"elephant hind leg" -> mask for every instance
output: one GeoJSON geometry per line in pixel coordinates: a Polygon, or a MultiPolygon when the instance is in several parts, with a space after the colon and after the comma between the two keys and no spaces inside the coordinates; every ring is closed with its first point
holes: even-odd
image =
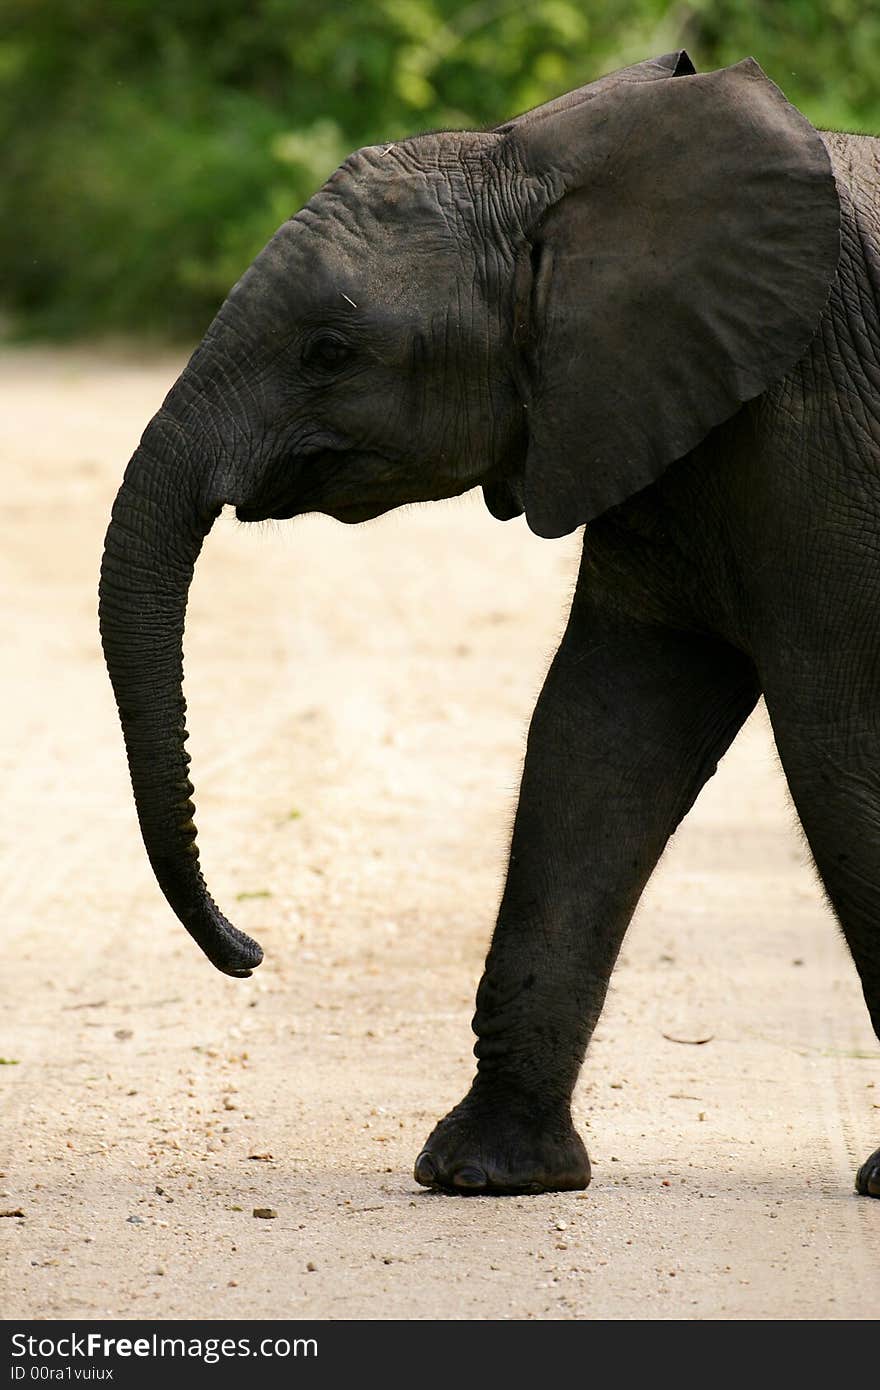
{"type": "MultiPolygon", "coordinates": [[[[803,661],[798,677],[789,670],[765,681],[766,702],[786,778],[821,879],[855,963],[874,1030],[880,1039],[880,677],[872,654],[854,664],[850,650],[831,653],[821,662],[803,661]]],[[[880,1197],[880,1148],[860,1167],[855,1184],[860,1194],[880,1197]]]]}

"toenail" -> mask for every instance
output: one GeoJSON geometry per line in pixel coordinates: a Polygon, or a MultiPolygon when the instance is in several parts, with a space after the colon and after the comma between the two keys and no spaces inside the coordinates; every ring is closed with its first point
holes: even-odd
{"type": "Polygon", "coordinates": [[[437,1171],[435,1163],[431,1155],[426,1151],[419,1155],[415,1163],[414,1174],[415,1180],[423,1185],[431,1185],[437,1180],[437,1171]]]}
{"type": "Polygon", "coordinates": [[[456,1187],[465,1190],[478,1190],[486,1187],[486,1176],[482,1169],[474,1165],[464,1167],[456,1171],[453,1177],[453,1182],[456,1187]]]}

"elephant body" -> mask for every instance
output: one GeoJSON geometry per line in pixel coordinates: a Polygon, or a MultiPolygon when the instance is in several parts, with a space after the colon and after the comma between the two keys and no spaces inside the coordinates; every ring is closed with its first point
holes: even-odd
{"type": "MultiPolygon", "coordinates": [[[[533,715],[503,898],[475,1009],[477,1074],[468,1096],[435,1128],[416,1164],[417,1181],[452,1192],[522,1192],[587,1186],[590,1162],[570,1119],[570,1098],[631,913],[667,842],[763,692],[786,776],[822,879],[853,956],[874,1026],[880,1036],[880,191],[880,140],[813,131],[751,62],[699,78],[681,53],[609,77],[482,136],[443,135],[355,155],[271,244],[235,289],[130,463],[109,529],[102,581],[102,632],[123,722],[142,830],[158,880],[180,918],[221,970],[249,974],[260,950],[228,924],[207,893],[197,862],[180,683],[184,599],[202,539],[223,502],[234,502],[243,521],[320,509],[351,523],[398,505],[483,487],[488,508],[501,520],[524,512],[539,535],[561,535],[586,522],[582,562],[567,627],[533,715]],[[310,269],[296,317],[279,291],[294,252],[310,269]],[[429,323],[416,308],[437,281],[440,299],[429,323]],[[278,376],[296,344],[298,377],[278,376]]],[[[858,1191],[880,1196],[880,1149],[859,1170],[858,1191]]]]}

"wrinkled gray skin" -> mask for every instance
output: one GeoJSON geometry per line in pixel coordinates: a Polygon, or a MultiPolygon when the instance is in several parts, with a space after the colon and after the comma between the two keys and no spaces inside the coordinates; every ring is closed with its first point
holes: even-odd
{"type": "MultiPolygon", "coordinates": [[[[519,515],[546,537],[589,523],[569,624],[533,716],[504,894],[474,1017],[478,1074],[466,1099],[435,1128],[416,1164],[417,1181],[454,1192],[526,1191],[586,1187],[590,1162],[569,1118],[572,1091],[627,924],[658,856],[763,691],[786,774],[817,864],[860,974],[873,1024],[880,1033],[880,355],[879,141],[814,132],[751,62],[697,77],[685,55],[671,55],[605,79],[492,132],[433,134],[354,154],[296,217],[283,226],[232,292],[132,457],[112,513],[101,577],[101,630],[124,731],[140,823],[158,883],[182,922],[221,971],[246,976],[261,960],[260,948],[228,923],[206,891],[196,852],[181,684],[185,600],[201,544],[224,503],[246,521],[318,511],[357,523],[404,503],[454,496],[480,484],[495,516],[519,515]]],[[[859,1192],[880,1196],[880,1149],[859,1170],[859,1192]]]]}

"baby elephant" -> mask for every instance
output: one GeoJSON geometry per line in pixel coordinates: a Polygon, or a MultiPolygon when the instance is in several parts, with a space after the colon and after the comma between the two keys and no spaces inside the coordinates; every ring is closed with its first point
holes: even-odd
{"type": "MultiPolygon", "coordinates": [[[[122,482],[107,535],[100,587],[101,636],[122,722],[140,825],[155,875],[174,912],[219,970],[244,977],[261,961],[261,949],[226,920],[210,896],[199,868],[182,690],[182,641],[188,589],[202,542],[225,503],[245,522],[323,512],[345,523],[361,522],[402,504],[449,497],[479,486],[496,518],[524,515],[540,537],[561,537],[586,523],[582,564],[567,628],[533,716],[502,904],[474,1015],[478,1069],[470,1094],[434,1129],[415,1165],[418,1182],[453,1192],[528,1192],[586,1187],[590,1162],[570,1119],[570,1098],[629,919],[662,850],[763,691],[785,772],[816,862],[858,968],[873,1024],[880,1028],[880,140],[815,131],[752,60],[700,75],[682,51],[614,73],[487,132],[441,132],[357,151],[271,240],[234,288],[141,441],[122,482]]],[[[859,1170],[858,1191],[880,1197],[880,1149],[859,1170]]]]}

